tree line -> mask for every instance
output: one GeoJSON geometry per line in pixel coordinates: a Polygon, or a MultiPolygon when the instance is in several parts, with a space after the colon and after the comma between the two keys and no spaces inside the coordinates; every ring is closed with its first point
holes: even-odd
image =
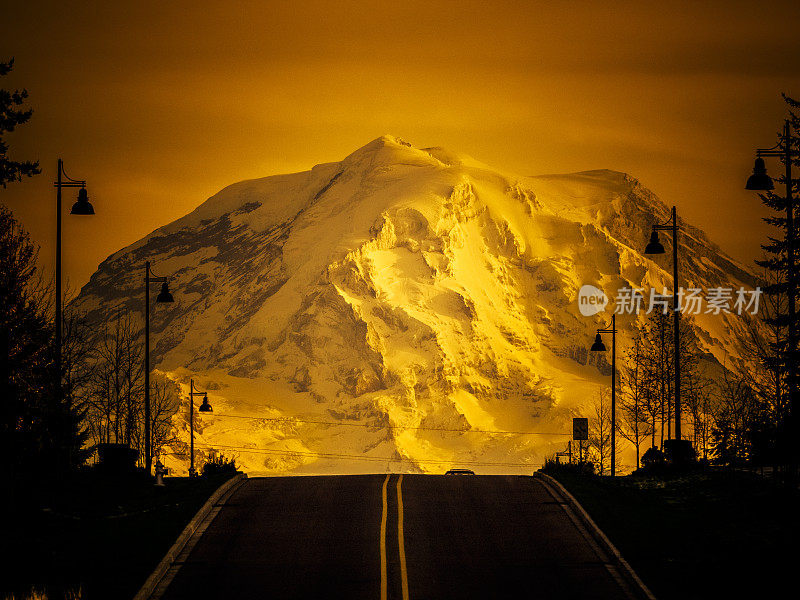
{"type": "MultiPolygon", "coordinates": [[[[636,468],[640,467],[642,457],[647,451],[663,453],[664,442],[674,438],[674,365],[673,320],[670,314],[655,310],[643,320],[635,323],[629,347],[624,351],[619,372],[616,407],[617,465],[622,447],[626,441],[634,451],[636,468]]],[[[680,324],[682,422],[689,425],[688,434],[699,456],[708,459],[713,452],[712,426],[714,415],[713,405],[714,387],[698,341],[695,327],[689,319],[683,318],[680,324]]],[[[589,439],[586,444],[589,459],[601,474],[609,474],[611,467],[611,445],[612,425],[610,391],[601,385],[591,403],[589,439]]]]}
{"type": "MultiPolygon", "coordinates": [[[[96,444],[115,443],[128,445],[144,456],[143,365],[143,344],[141,326],[133,321],[129,313],[118,312],[102,331],[90,331],[85,321],[66,304],[62,325],[63,330],[61,370],[57,367],[53,317],[53,289],[38,266],[38,249],[7,207],[0,206],[0,373],[0,455],[6,459],[13,478],[29,473],[42,475],[64,473],[86,462],[89,448],[96,444]]],[[[26,90],[11,91],[0,89],[0,187],[40,173],[38,162],[12,160],[4,136],[29,120],[33,111],[24,107],[26,90]]],[[[178,385],[156,371],[151,378],[151,443],[153,456],[157,456],[164,445],[173,441],[171,418],[178,409],[178,385]]],[[[13,66],[13,61],[0,62],[0,76],[7,74],[13,66]]]]}
{"type": "MultiPolygon", "coordinates": [[[[683,437],[690,440],[699,461],[728,466],[778,466],[781,461],[780,432],[786,416],[786,398],[783,392],[783,373],[774,361],[771,344],[766,334],[762,317],[744,317],[735,335],[741,353],[722,364],[702,351],[693,322],[685,318],[680,321],[681,386],[683,437]]],[[[630,345],[624,352],[619,370],[616,410],[617,460],[625,442],[634,451],[636,469],[649,461],[664,461],[664,442],[674,438],[674,370],[673,319],[658,312],[635,324],[630,345]]],[[[600,385],[590,407],[590,435],[586,445],[587,455],[600,474],[609,474],[611,467],[611,411],[610,390],[600,385]]],[[[772,310],[769,298],[763,311],[768,314],[772,310]]]]}
{"type": "MultiPolygon", "coordinates": [[[[791,375],[797,371],[800,339],[796,297],[798,254],[798,231],[797,210],[800,204],[800,179],[791,172],[800,166],[800,102],[784,95],[788,113],[784,130],[775,148],[784,171],[775,181],[775,187],[760,194],[761,201],[770,212],[763,220],[777,230],[762,246],[764,254],[755,264],[760,268],[756,282],[763,290],[758,315],[744,314],[733,327],[736,351],[715,368],[712,361],[704,361],[690,320],[681,320],[681,391],[684,421],[688,426],[688,436],[701,459],[732,467],[772,467],[779,476],[796,481],[798,477],[798,419],[792,400],[800,395],[798,378],[791,375]]],[[[664,440],[671,437],[674,349],[670,342],[672,322],[658,313],[636,326],[631,346],[624,355],[618,404],[617,433],[631,444],[635,452],[637,469],[643,456],[661,452],[664,440]]],[[[595,401],[593,434],[589,444],[591,455],[601,471],[608,472],[610,465],[610,421],[605,396],[599,395],[595,401]]]]}
{"type": "MultiPolygon", "coordinates": [[[[0,260],[4,266],[0,276],[0,396],[2,400],[2,424],[3,456],[11,457],[15,472],[65,470],[81,465],[87,457],[86,448],[99,444],[126,444],[144,454],[144,355],[142,327],[126,312],[119,310],[100,332],[90,330],[84,320],[67,305],[63,318],[62,373],[57,373],[52,318],[52,289],[43,279],[37,265],[37,249],[6,207],[0,205],[0,260]]],[[[177,384],[156,371],[151,374],[151,452],[157,457],[163,446],[174,441],[171,419],[179,407],[179,390],[177,384]]]]}

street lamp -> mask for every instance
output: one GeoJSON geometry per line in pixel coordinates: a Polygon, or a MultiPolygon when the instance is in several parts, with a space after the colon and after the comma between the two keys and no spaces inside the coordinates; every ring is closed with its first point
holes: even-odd
{"type": "Polygon", "coordinates": [[[758,157],[756,158],[752,175],[748,179],[746,183],[745,189],[756,191],[769,191],[774,189],[774,183],[767,173],[765,163],[762,157],[762,152],[770,152],[766,150],[757,150],[758,157]]]}
{"type": "Polygon", "coordinates": [[[189,420],[190,428],[190,461],[189,476],[192,477],[196,476],[196,471],[194,465],[194,422],[193,418],[194,414],[194,395],[203,395],[203,400],[200,407],[198,409],[199,412],[213,412],[213,409],[208,400],[207,392],[196,391],[194,387],[193,380],[190,380],[190,392],[189,396],[190,414],[189,420]]]}
{"type": "Polygon", "coordinates": [[[149,354],[150,346],[150,297],[149,286],[151,281],[162,283],[161,291],[156,298],[156,303],[173,303],[174,299],[168,288],[168,279],[165,277],[159,277],[153,274],[150,266],[150,262],[146,260],[145,268],[145,374],[145,452],[145,469],[148,475],[150,474],[152,462],[151,443],[151,421],[150,388],[149,382],[150,378],[150,358],[149,354]]]}
{"type": "Polygon", "coordinates": [[[58,374],[57,397],[61,399],[62,353],[62,273],[62,259],[61,255],[62,239],[62,225],[61,221],[62,207],[62,188],[79,188],[78,197],[71,209],[71,215],[94,215],[94,209],[89,201],[86,189],[86,181],[72,179],[65,173],[62,161],[59,157],[57,167],[57,179],[53,184],[57,191],[56,214],[56,263],[55,267],[56,283],[55,330],[56,362],[56,370],[58,374]]]}
{"type": "Polygon", "coordinates": [[[786,217],[787,261],[787,278],[786,276],[789,316],[787,325],[788,348],[787,374],[789,397],[789,416],[793,415],[796,393],[797,374],[796,353],[797,346],[796,313],[796,291],[797,285],[794,246],[795,242],[792,162],[797,159],[799,153],[792,150],[791,123],[786,119],[781,139],[776,146],[766,149],[757,149],[753,173],[747,180],[745,189],[756,191],[769,191],[774,189],[774,183],[767,173],[764,157],[775,157],[782,158],[785,168],[786,217]]]}
{"type": "Polygon", "coordinates": [[[612,314],[611,324],[611,328],[605,328],[597,329],[595,340],[590,349],[593,352],[606,352],[606,347],[603,342],[601,334],[606,333],[611,333],[612,337],[612,347],[611,402],[611,427],[612,431],[611,446],[611,477],[615,476],[616,472],[616,449],[615,444],[616,422],[616,341],[615,314],[612,314]]]}
{"type": "Polygon", "coordinates": [[[671,231],[673,246],[672,250],[673,266],[673,306],[674,328],[674,400],[675,422],[675,445],[676,459],[681,460],[685,451],[681,442],[681,402],[680,371],[680,310],[678,298],[679,291],[678,284],[678,230],[676,209],[673,205],[670,220],[666,224],[653,225],[650,240],[645,249],[644,254],[664,254],[665,250],[659,239],[658,231],[671,231]]]}

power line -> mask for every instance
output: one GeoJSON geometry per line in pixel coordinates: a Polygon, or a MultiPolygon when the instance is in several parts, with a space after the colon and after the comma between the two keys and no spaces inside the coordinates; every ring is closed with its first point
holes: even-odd
{"type": "Polygon", "coordinates": [[[346,426],[379,429],[391,429],[446,432],[463,433],[478,433],[492,435],[534,435],[557,436],[571,436],[572,433],[552,432],[513,431],[491,430],[463,429],[392,425],[374,425],[366,423],[353,423],[341,421],[323,421],[307,420],[290,417],[273,417],[275,418],[227,414],[213,413],[213,416],[275,422],[325,425],[328,426],[346,426]]]}
{"type": "MultiPolygon", "coordinates": [[[[273,454],[289,456],[306,456],[318,458],[325,458],[349,460],[362,460],[376,462],[398,462],[434,464],[482,466],[527,467],[542,466],[538,463],[489,462],[483,461],[467,461],[451,460],[398,458],[343,454],[301,451],[281,450],[250,448],[226,445],[207,445],[199,446],[195,447],[210,450],[223,449],[243,452],[265,454],[273,454]]],[[[168,454],[182,456],[182,453],[173,452],[168,454]]]]}

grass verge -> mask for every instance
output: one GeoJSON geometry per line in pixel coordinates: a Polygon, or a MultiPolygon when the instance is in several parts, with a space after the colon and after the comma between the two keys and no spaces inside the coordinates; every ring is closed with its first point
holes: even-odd
{"type": "Polygon", "coordinates": [[[37,490],[17,490],[16,499],[6,515],[10,543],[6,543],[5,575],[0,584],[0,598],[21,600],[30,598],[128,600],[132,598],[189,521],[215,490],[232,475],[228,474],[193,479],[183,478],[166,478],[164,488],[155,487],[150,479],[139,477],[110,479],[94,473],[82,473],[69,480],[41,487],[37,490]]]}
{"type": "Polygon", "coordinates": [[[777,486],[759,477],[740,473],[710,472],[660,478],[633,476],[610,478],[547,470],[572,493],[660,600],[698,598],[702,599],[780,597],[785,595],[785,590],[794,588],[798,536],[800,532],[800,494],[777,486]]]}

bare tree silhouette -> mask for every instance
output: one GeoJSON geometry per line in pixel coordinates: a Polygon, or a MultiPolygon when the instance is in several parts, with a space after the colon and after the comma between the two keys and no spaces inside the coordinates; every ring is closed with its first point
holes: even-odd
{"type": "Polygon", "coordinates": [[[626,393],[620,394],[618,400],[618,409],[617,428],[620,435],[634,446],[636,457],[636,469],[640,467],[641,446],[648,437],[655,436],[655,422],[653,413],[648,411],[648,400],[652,395],[653,382],[646,369],[641,330],[637,329],[631,347],[626,353],[622,380],[626,389],[626,393]]]}

